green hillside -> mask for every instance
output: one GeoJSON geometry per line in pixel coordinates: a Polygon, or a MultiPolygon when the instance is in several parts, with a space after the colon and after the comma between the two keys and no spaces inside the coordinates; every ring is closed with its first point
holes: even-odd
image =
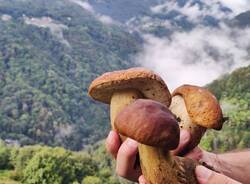
{"type": "Polygon", "coordinates": [[[220,132],[214,131],[210,131],[205,137],[202,143],[204,147],[210,150],[223,151],[235,149],[250,148],[250,66],[248,66],[237,70],[230,74],[224,76],[219,79],[208,85],[208,87],[217,97],[220,101],[225,116],[229,117],[229,121],[225,123],[223,128],[220,132]]]}
{"type": "Polygon", "coordinates": [[[99,144],[91,148],[86,149],[86,151],[74,152],[57,147],[53,148],[45,146],[26,146],[19,148],[6,146],[1,140],[0,143],[0,154],[1,152],[0,161],[0,184],[15,184],[19,183],[30,184],[39,184],[43,183],[50,184],[99,184],[104,183],[115,184],[119,184],[119,180],[115,175],[113,171],[113,166],[111,158],[104,154],[106,152],[104,147],[99,144]],[[96,150],[93,154],[93,148],[96,150]]]}
{"type": "MultiPolygon", "coordinates": [[[[0,184],[17,184],[21,183],[28,184],[40,183],[55,184],[109,184],[128,183],[115,176],[113,159],[106,152],[103,140],[109,128],[108,110],[106,106],[92,100],[87,95],[87,90],[91,81],[104,72],[128,68],[135,65],[132,60],[132,56],[138,52],[141,47],[141,41],[138,35],[134,35],[126,31],[124,26],[113,24],[102,23],[97,15],[91,13],[72,0],[0,0],[0,151],[0,184]],[[5,142],[12,144],[21,144],[21,147],[8,146],[5,142]],[[69,151],[74,150],[79,152],[69,151]]],[[[228,150],[250,148],[250,66],[239,69],[216,80],[207,86],[219,99],[225,115],[230,118],[221,131],[208,131],[201,142],[201,146],[210,151],[224,152],[228,150]]],[[[99,5],[105,2],[93,0],[96,10],[110,12],[110,5],[117,7],[113,11],[118,14],[121,20],[139,14],[154,1],[148,1],[141,7],[134,6],[130,9],[125,9],[125,15],[118,8],[126,6],[126,1],[108,2],[104,9],[99,5]]],[[[235,25],[245,27],[248,23],[249,12],[245,12],[234,19],[235,25]]],[[[140,1],[130,2],[134,5],[140,4],[140,1]]],[[[162,30],[157,28],[158,32],[162,30]]]]}
{"type": "MultiPolygon", "coordinates": [[[[0,0],[0,129],[0,138],[16,140],[23,145],[40,143],[52,146],[62,146],[69,149],[78,150],[87,145],[103,138],[109,128],[107,110],[105,106],[91,100],[87,95],[87,89],[90,82],[97,76],[108,71],[134,66],[131,57],[140,49],[140,41],[138,37],[130,34],[116,25],[109,25],[101,23],[98,18],[78,5],[69,0],[57,0],[53,1],[41,0],[0,0]]],[[[224,108],[225,112],[230,118],[230,122],[225,125],[225,133],[230,126],[246,127],[249,121],[247,120],[249,104],[247,98],[249,98],[249,87],[248,80],[242,78],[250,76],[235,73],[213,82],[209,87],[219,98],[224,108]],[[238,82],[242,79],[244,83],[238,82]]],[[[241,145],[250,144],[243,142],[239,143],[240,137],[247,137],[248,128],[245,133],[238,134],[238,141],[227,143],[229,149],[237,144],[241,145]]],[[[208,147],[212,144],[214,148],[221,144],[219,139],[205,142],[208,147]]]]}
{"type": "Polygon", "coordinates": [[[23,1],[15,0],[0,0],[0,98],[0,138],[5,139],[17,140],[22,144],[31,144],[40,143],[52,146],[61,146],[75,150],[82,148],[82,146],[96,141],[103,137],[108,126],[106,112],[100,104],[96,105],[87,95],[87,89],[90,82],[97,76],[104,72],[133,66],[130,56],[134,54],[138,49],[138,42],[136,38],[116,26],[104,25],[88,12],[79,6],[67,0],[57,0],[53,1],[39,0],[27,0],[23,1]]]}
{"type": "MultiPolygon", "coordinates": [[[[53,148],[37,146],[28,146],[20,148],[7,147],[0,141],[0,180],[7,184],[26,183],[40,183],[44,182],[50,184],[57,182],[60,184],[66,184],[70,183],[75,184],[101,184],[103,183],[108,184],[129,183],[120,179],[115,175],[113,159],[108,154],[105,149],[104,142],[101,141],[87,147],[81,152],[71,152],[61,148],[53,148]]],[[[221,131],[213,131],[209,130],[202,140],[201,145],[205,150],[222,152],[234,149],[242,149],[250,147],[250,82],[250,66],[248,66],[237,70],[230,74],[224,76],[210,84],[207,87],[217,96],[221,103],[225,115],[229,117],[229,121],[226,123],[221,131]]]]}

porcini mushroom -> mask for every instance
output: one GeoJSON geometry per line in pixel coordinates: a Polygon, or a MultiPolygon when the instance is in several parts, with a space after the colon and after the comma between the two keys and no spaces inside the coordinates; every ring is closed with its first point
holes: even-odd
{"type": "Polygon", "coordinates": [[[223,122],[223,118],[222,111],[220,107],[219,103],[214,95],[206,89],[201,87],[190,85],[183,85],[174,90],[172,97],[172,101],[170,106],[170,110],[176,115],[178,122],[179,120],[179,125],[181,129],[185,129],[189,131],[191,135],[191,140],[185,149],[183,153],[184,154],[191,150],[199,144],[201,138],[205,132],[207,128],[212,128],[218,130],[222,129],[223,122]]]}
{"type": "Polygon", "coordinates": [[[135,100],[139,98],[145,98],[152,99],[158,101],[167,106],[169,106],[171,102],[171,95],[164,81],[157,75],[151,71],[143,68],[130,68],[132,69],[110,72],[106,73],[95,79],[91,84],[88,92],[90,96],[96,100],[109,104],[110,104],[110,115],[112,128],[114,129],[114,119],[119,112],[126,106],[135,100]]]}
{"type": "Polygon", "coordinates": [[[162,104],[152,100],[144,99],[139,99],[123,109],[117,116],[115,119],[114,125],[118,132],[123,135],[131,138],[139,142],[139,147],[140,161],[143,175],[150,184],[177,184],[182,183],[189,184],[193,184],[197,183],[194,172],[195,164],[192,160],[185,158],[172,157],[169,150],[175,149],[179,143],[179,136],[180,132],[178,123],[174,115],[162,104]]]}

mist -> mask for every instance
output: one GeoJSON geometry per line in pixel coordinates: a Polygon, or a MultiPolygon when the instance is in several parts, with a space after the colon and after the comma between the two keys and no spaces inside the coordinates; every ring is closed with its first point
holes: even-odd
{"type": "MultiPolygon", "coordinates": [[[[217,78],[240,67],[245,66],[250,64],[249,52],[250,44],[250,28],[241,29],[243,28],[230,27],[222,21],[217,27],[205,26],[199,23],[195,28],[190,31],[185,31],[181,30],[174,32],[171,36],[164,38],[159,38],[153,35],[145,34],[143,36],[145,41],[142,52],[137,55],[136,61],[141,65],[157,72],[165,81],[171,90],[183,84],[191,84],[203,86],[217,78]]],[[[200,20],[192,14],[190,20],[192,19],[196,22],[200,20]]],[[[186,13],[189,7],[185,7],[185,15],[188,16],[186,13]]],[[[196,16],[205,15],[201,13],[196,13],[196,16]]],[[[155,11],[157,8],[151,8],[155,11]]],[[[216,15],[218,11],[214,11],[216,15]]]]}

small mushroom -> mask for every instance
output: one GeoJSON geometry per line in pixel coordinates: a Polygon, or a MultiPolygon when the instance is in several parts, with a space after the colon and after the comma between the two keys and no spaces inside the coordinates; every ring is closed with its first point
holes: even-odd
{"type": "Polygon", "coordinates": [[[139,148],[140,162],[143,175],[150,184],[177,184],[182,183],[189,184],[193,184],[197,183],[194,171],[196,164],[190,159],[175,157],[171,155],[169,150],[175,149],[178,146],[180,133],[178,123],[174,115],[162,104],[152,100],[144,99],[139,99],[122,110],[117,116],[114,123],[115,127],[119,133],[127,137],[129,137],[139,142],[139,148]]]}
{"type": "Polygon", "coordinates": [[[182,154],[184,154],[191,150],[199,144],[201,138],[205,132],[207,128],[212,128],[218,130],[222,129],[223,122],[223,118],[222,111],[220,107],[219,103],[214,95],[206,89],[201,87],[190,85],[183,85],[174,90],[172,97],[172,101],[170,106],[170,110],[175,114],[179,123],[180,128],[190,131],[191,136],[191,140],[182,154]]]}
{"type": "Polygon", "coordinates": [[[162,103],[168,107],[171,102],[171,95],[166,85],[162,79],[157,75],[151,71],[143,68],[130,68],[132,69],[110,72],[106,73],[95,79],[91,84],[88,92],[90,96],[96,100],[109,104],[110,104],[110,109],[111,125],[114,130],[114,120],[117,114],[126,106],[131,103],[135,100],[141,98],[145,98],[152,99],[158,101],[162,103]]]}

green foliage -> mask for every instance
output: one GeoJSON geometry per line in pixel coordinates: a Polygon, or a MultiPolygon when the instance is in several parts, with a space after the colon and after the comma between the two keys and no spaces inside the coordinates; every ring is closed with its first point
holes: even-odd
{"type": "Polygon", "coordinates": [[[30,161],[24,171],[24,177],[23,182],[28,183],[26,184],[35,183],[39,183],[43,184],[48,183],[53,183],[58,184],[63,183],[64,179],[67,184],[68,182],[72,180],[73,176],[73,172],[71,168],[71,163],[66,158],[70,155],[66,151],[62,149],[60,151],[59,148],[56,152],[52,152],[52,154],[50,150],[44,150],[41,152],[35,155],[30,161]]]}
{"type": "Polygon", "coordinates": [[[0,137],[3,139],[11,139],[18,140],[23,145],[40,143],[52,146],[61,146],[75,150],[81,149],[84,145],[92,143],[104,137],[109,125],[107,124],[108,118],[105,107],[92,101],[87,95],[87,89],[91,81],[97,76],[107,71],[115,70],[129,67],[133,65],[130,55],[135,53],[138,49],[138,42],[135,37],[115,26],[107,26],[101,23],[93,16],[76,4],[66,0],[45,1],[41,0],[10,1],[0,0],[0,17],[5,13],[13,17],[8,21],[4,21],[0,18],[0,97],[1,101],[0,106],[0,137]],[[25,23],[25,18],[33,18],[50,17],[56,25],[65,25],[62,29],[62,39],[49,28],[39,27],[34,25],[25,23]]]}
{"type": "Polygon", "coordinates": [[[69,159],[72,161],[72,165],[74,169],[74,179],[75,179],[80,182],[85,176],[94,175],[95,175],[98,170],[98,163],[89,155],[85,153],[81,152],[77,153],[75,153],[71,155],[70,155],[69,159]]]}
{"type": "Polygon", "coordinates": [[[28,162],[32,159],[35,154],[40,152],[43,148],[44,147],[38,146],[28,146],[17,149],[18,148],[12,148],[11,153],[11,161],[12,163],[15,167],[15,171],[13,172],[11,177],[14,179],[21,180],[19,179],[23,178],[24,173],[24,170],[28,164],[28,162]]]}
{"type": "Polygon", "coordinates": [[[250,99],[250,66],[235,70],[232,74],[224,76],[220,79],[216,80],[212,83],[207,86],[217,97],[220,101],[223,110],[224,116],[229,117],[229,121],[225,123],[223,128],[220,132],[214,131],[208,131],[202,141],[201,144],[204,148],[221,152],[236,149],[250,148],[250,99]]]}
{"type": "Polygon", "coordinates": [[[87,175],[93,175],[97,167],[94,161],[88,157],[81,155],[73,155],[73,153],[66,150],[62,148],[46,148],[41,151],[35,155],[29,162],[27,166],[24,171],[23,182],[29,184],[53,184],[67,184],[76,181],[80,182],[83,177],[87,175]]]}
{"type": "Polygon", "coordinates": [[[20,182],[13,180],[10,178],[13,171],[9,170],[0,170],[0,184],[21,184],[20,182]]]}
{"type": "Polygon", "coordinates": [[[129,182],[122,179],[118,179],[118,178],[115,174],[114,167],[115,169],[115,164],[113,159],[107,152],[104,145],[105,145],[104,141],[100,141],[95,144],[87,147],[86,149],[85,147],[85,152],[91,156],[91,158],[95,160],[98,164],[98,173],[95,175],[100,178],[102,183],[113,184],[121,184],[119,183],[126,184],[130,184],[133,182],[129,182]]]}
{"type": "Polygon", "coordinates": [[[10,149],[6,146],[2,140],[0,140],[0,169],[10,169],[12,166],[10,162],[10,149]]]}
{"type": "Polygon", "coordinates": [[[82,184],[102,184],[101,180],[99,180],[101,179],[95,176],[88,176],[84,178],[82,182],[82,184]]]}
{"type": "MultiPolygon", "coordinates": [[[[6,170],[13,169],[8,175],[9,180],[13,179],[20,182],[27,184],[67,184],[76,183],[80,184],[85,177],[90,176],[97,178],[101,181],[108,181],[101,173],[101,169],[96,161],[92,157],[91,155],[86,152],[74,152],[58,147],[55,148],[42,146],[26,146],[21,148],[9,147],[9,150],[11,159],[10,163],[13,164],[11,169],[7,164],[0,169],[6,170]]],[[[114,177],[109,180],[115,181],[114,177]]],[[[111,184],[117,184],[112,182],[111,184]]],[[[105,177],[108,176],[106,173],[105,177]]],[[[109,172],[108,174],[113,174],[109,172]]]]}
{"type": "MultiPolygon", "coordinates": [[[[87,89],[90,82],[97,76],[105,72],[134,66],[130,56],[138,51],[138,43],[137,38],[114,26],[106,26],[101,23],[93,16],[79,6],[67,0],[56,0],[52,1],[40,0],[27,0],[23,1],[9,0],[0,0],[0,18],[4,13],[13,17],[7,21],[0,20],[0,138],[17,140],[23,145],[39,143],[54,146],[61,146],[75,150],[79,150],[84,146],[95,142],[104,136],[109,128],[107,110],[104,106],[92,101],[87,95],[87,89]],[[50,17],[54,23],[64,25],[62,32],[63,40],[53,33],[50,28],[39,27],[25,23],[25,17],[32,18],[50,17]]],[[[114,164],[111,157],[107,155],[103,141],[88,147],[84,152],[79,153],[68,151],[62,148],[52,148],[41,146],[27,146],[19,148],[10,148],[0,142],[0,168],[5,169],[15,168],[13,172],[7,172],[8,176],[26,184],[38,184],[95,183],[116,184],[129,182],[118,180],[114,173],[114,164]]],[[[200,144],[209,151],[224,151],[233,149],[250,147],[250,82],[250,66],[238,70],[215,81],[207,87],[218,97],[222,105],[225,115],[230,118],[220,133],[210,130],[200,144]]]]}

